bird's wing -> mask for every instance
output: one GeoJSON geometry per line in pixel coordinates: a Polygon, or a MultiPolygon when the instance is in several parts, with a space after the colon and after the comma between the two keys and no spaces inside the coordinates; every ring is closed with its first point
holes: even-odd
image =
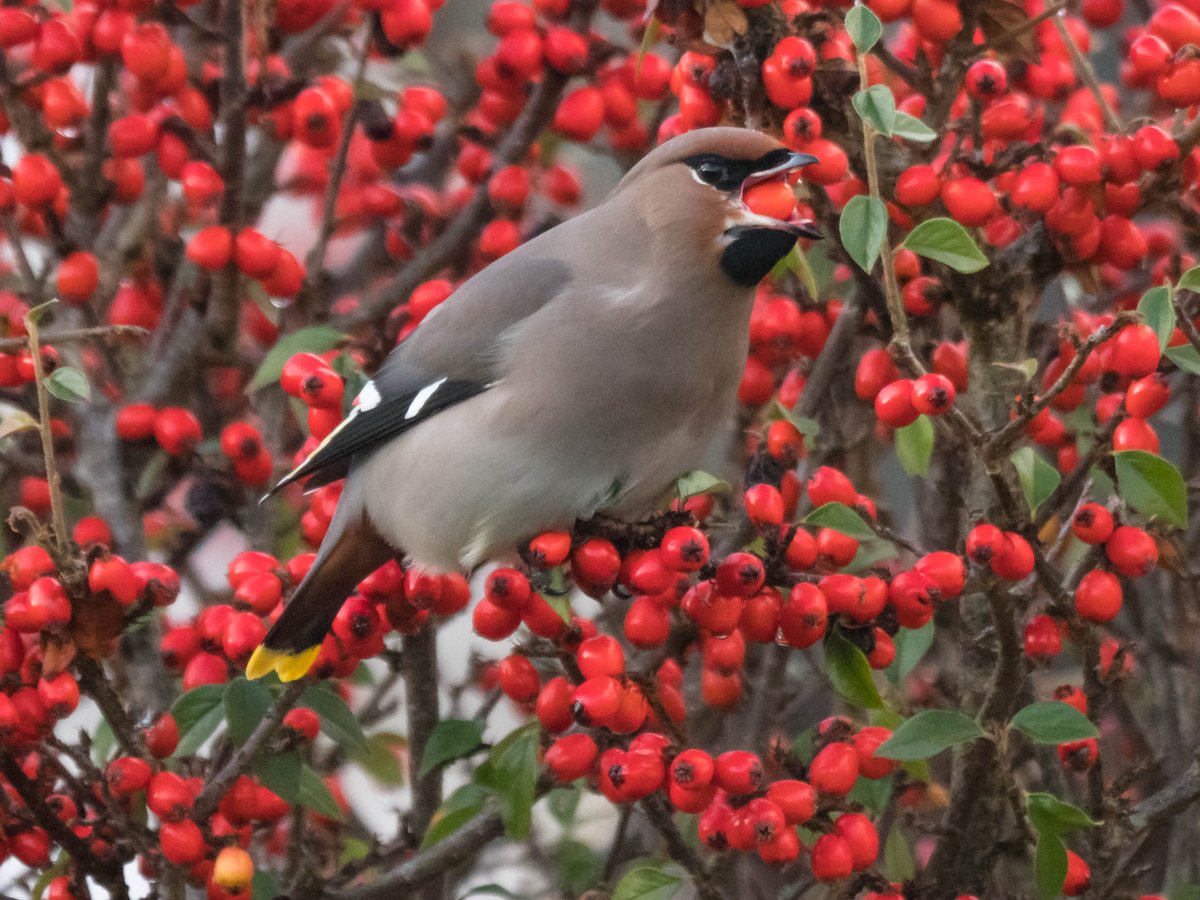
{"type": "Polygon", "coordinates": [[[497,348],[504,334],[541,308],[570,283],[570,269],[556,257],[539,255],[537,238],[493,264],[460,287],[440,305],[389,356],[373,379],[363,387],[351,412],[304,461],[273,487],[268,496],[293,482],[308,476],[308,488],[316,488],[345,477],[354,458],[379,446],[439,412],[484,391],[504,376],[496,369],[500,356],[497,348]]]}

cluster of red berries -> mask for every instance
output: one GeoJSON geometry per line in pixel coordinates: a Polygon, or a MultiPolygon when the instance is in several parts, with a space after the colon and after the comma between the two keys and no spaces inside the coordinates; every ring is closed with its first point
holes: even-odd
{"type": "MultiPolygon", "coordinates": [[[[200,685],[225,683],[243,667],[281,611],[284,593],[302,580],[316,555],[303,552],[284,563],[261,551],[244,551],[230,563],[227,578],[233,594],[231,603],[206,606],[192,621],[167,628],[161,639],[159,649],[169,670],[180,673],[185,691],[200,685]]],[[[468,583],[461,575],[427,576],[413,569],[405,571],[392,561],[362,581],[343,605],[315,663],[312,674],[324,678],[349,676],[363,659],[378,655],[384,650],[383,636],[392,629],[408,634],[424,626],[430,614],[449,616],[463,610],[470,598],[468,583]]]]}

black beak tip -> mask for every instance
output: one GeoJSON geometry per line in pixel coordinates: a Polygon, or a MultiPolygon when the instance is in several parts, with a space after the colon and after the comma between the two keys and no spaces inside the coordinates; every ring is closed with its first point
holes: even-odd
{"type": "Polygon", "coordinates": [[[810,165],[819,163],[820,159],[811,154],[799,152],[794,152],[790,160],[791,168],[799,168],[810,165]]]}
{"type": "Polygon", "coordinates": [[[811,240],[821,240],[824,236],[814,223],[806,220],[798,223],[794,223],[793,227],[798,237],[802,237],[811,240]]]}

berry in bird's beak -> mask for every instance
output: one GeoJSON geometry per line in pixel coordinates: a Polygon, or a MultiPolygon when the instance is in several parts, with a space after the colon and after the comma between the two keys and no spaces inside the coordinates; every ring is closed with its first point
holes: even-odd
{"type": "Polygon", "coordinates": [[[776,221],[781,229],[793,232],[796,236],[814,240],[823,236],[810,220],[800,218],[797,213],[795,197],[787,175],[796,169],[819,161],[810,154],[793,152],[780,164],[753,173],[743,181],[737,199],[739,204],[752,215],[776,221]]]}

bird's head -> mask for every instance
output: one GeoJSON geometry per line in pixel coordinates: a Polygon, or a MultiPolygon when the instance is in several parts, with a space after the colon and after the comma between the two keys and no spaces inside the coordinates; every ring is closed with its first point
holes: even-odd
{"type": "Polygon", "coordinates": [[[745,287],[758,283],[791,249],[798,237],[816,239],[822,237],[811,221],[798,218],[779,219],[753,212],[744,201],[747,190],[761,182],[785,177],[786,173],[819,160],[808,154],[791,151],[769,135],[741,128],[716,127],[687,132],[657,147],[628,172],[615,193],[633,199],[648,224],[694,246],[702,252],[715,253],[721,270],[734,282],[745,287]]]}

